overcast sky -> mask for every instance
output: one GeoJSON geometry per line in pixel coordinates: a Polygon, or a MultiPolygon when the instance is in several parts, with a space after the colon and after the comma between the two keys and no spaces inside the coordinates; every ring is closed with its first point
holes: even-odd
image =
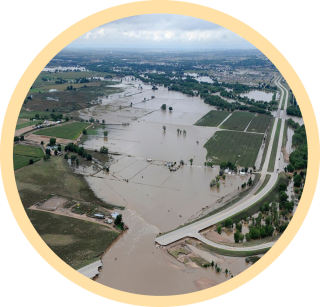
{"type": "Polygon", "coordinates": [[[130,17],[111,22],[88,32],[70,44],[69,47],[95,47],[118,48],[137,48],[192,49],[248,49],[254,48],[251,44],[241,37],[234,33],[222,27],[207,21],[191,17],[178,15],[164,14],[150,14],[130,17]]]}

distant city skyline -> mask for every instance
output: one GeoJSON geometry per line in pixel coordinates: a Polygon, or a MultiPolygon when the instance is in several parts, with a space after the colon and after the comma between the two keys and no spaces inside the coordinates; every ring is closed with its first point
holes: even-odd
{"type": "Polygon", "coordinates": [[[114,21],[93,29],[72,42],[68,47],[83,48],[120,48],[173,49],[187,50],[196,49],[256,49],[252,44],[233,32],[216,24],[200,19],[188,16],[165,14],[151,14],[147,15],[138,15],[114,21]]]}

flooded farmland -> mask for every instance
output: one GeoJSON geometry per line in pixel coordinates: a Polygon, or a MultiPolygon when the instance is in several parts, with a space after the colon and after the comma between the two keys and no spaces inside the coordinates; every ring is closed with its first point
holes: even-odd
{"type": "MultiPolygon", "coordinates": [[[[212,268],[200,268],[196,265],[185,265],[169,254],[166,249],[157,247],[154,240],[158,234],[172,230],[187,222],[221,206],[220,201],[228,195],[237,193],[238,187],[248,180],[247,176],[227,174],[225,180],[220,180],[220,188],[209,186],[211,180],[219,174],[219,166],[211,167],[204,167],[207,151],[202,147],[218,128],[194,126],[195,122],[208,112],[215,109],[196,96],[192,98],[177,92],[172,92],[162,86],[154,92],[151,87],[136,80],[127,79],[122,81],[121,86],[125,92],[103,98],[101,104],[79,112],[79,116],[86,120],[92,117],[108,122],[105,129],[98,128],[96,135],[89,136],[84,143],[85,148],[99,150],[101,146],[107,146],[112,156],[112,161],[109,166],[109,174],[102,171],[95,173],[88,170],[86,179],[92,189],[98,197],[111,204],[126,207],[122,212],[124,222],[129,228],[125,233],[108,251],[102,258],[103,267],[96,281],[113,288],[134,293],[153,295],[170,295],[194,292],[223,282],[230,278],[230,274],[218,273],[212,268]],[[172,163],[177,170],[171,172],[166,163],[172,163]],[[177,129],[186,130],[186,135],[177,133],[177,129]],[[162,104],[167,104],[167,110],[160,110],[162,104]],[[103,135],[103,130],[108,130],[108,138],[103,135]],[[184,160],[184,165],[180,165],[180,160],[184,160]],[[168,111],[170,105],[174,110],[168,111]],[[189,161],[192,157],[193,166],[189,161]]],[[[235,276],[249,266],[243,258],[215,256],[199,249],[197,255],[204,253],[203,258],[208,260],[214,257],[224,269],[232,270],[235,276]]],[[[197,248],[193,246],[193,254],[197,248]]]]}

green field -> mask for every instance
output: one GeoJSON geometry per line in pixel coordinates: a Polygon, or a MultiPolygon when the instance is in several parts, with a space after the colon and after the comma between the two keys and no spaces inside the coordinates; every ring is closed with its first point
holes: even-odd
{"type": "Polygon", "coordinates": [[[29,157],[27,156],[17,155],[13,155],[14,170],[16,170],[26,166],[29,165],[30,161],[30,159],[32,159],[34,163],[40,160],[40,158],[29,157]]]}
{"type": "Polygon", "coordinates": [[[16,130],[18,130],[29,126],[33,126],[43,122],[44,121],[38,120],[36,121],[29,121],[21,124],[17,124],[16,126],[16,130]]]}
{"type": "Polygon", "coordinates": [[[221,126],[220,128],[225,129],[231,130],[244,131],[246,127],[247,127],[251,120],[255,115],[254,113],[246,112],[234,112],[221,126]]]}
{"type": "Polygon", "coordinates": [[[242,132],[232,131],[217,131],[213,136],[213,137],[208,140],[204,146],[207,150],[207,159],[212,162],[220,164],[222,162],[231,162],[241,166],[253,167],[263,139],[263,135],[259,134],[255,134],[242,132]]]}
{"type": "Polygon", "coordinates": [[[94,223],[73,218],[40,211],[34,211],[29,209],[27,212],[29,218],[36,230],[44,241],[52,250],[55,254],[72,267],[77,269],[98,259],[98,258],[114,240],[118,237],[119,233],[109,229],[105,226],[94,223]]]}
{"type": "Polygon", "coordinates": [[[217,127],[230,113],[231,112],[223,111],[219,111],[211,110],[194,124],[198,126],[202,126],[217,127]]]}
{"type": "Polygon", "coordinates": [[[29,165],[30,159],[32,159],[34,163],[38,161],[42,158],[44,154],[41,148],[34,146],[30,146],[18,144],[13,147],[13,156],[14,170],[16,170],[26,166],[29,165]]]}
{"type": "Polygon", "coordinates": [[[51,136],[54,137],[68,139],[72,140],[76,140],[79,136],[84,128],[85,128],[89,125],[88,123],[74,122],[73,123],[56,126],[40,130],[35,133],[37,135],[51,136]]]}
{"type": "Polygon", "coordinates": [[[23,109],[22,108],[19,114],[18,118],[28,118],[26,119],[34,118],[37,113],[40,117],[43,116],[49,116],[50,114],[50,112],[44,111],[27,111],[23,109]]]}
{"type": "Polygon", "coordinates": [[[32,146],[30,146],[18,144],[19,145],[15,145],[13,149],[13,154],[15,155],[19,155],[31,157],[41,158],[45,155],[40,147],[32,146]]]}
{"type": "Polygon", "coordinates": [[[272,172],[274,171],[275,163],[276,156],[278,147],[280,131],[281,129],[281,124],[282,120],[280,119],[278,119],[278,121],[275,133],[274,141],[272,145],[272,149],[269,162],[268,168],[268,172],[272,172]]]}
{"type": "Polygon", "coordinates": [[[272,117],[271,116],[261,115],[257,115],[259,116],[255,116],[251,122],[247,130],[249,132],[265,133],[269,125],[270,121],[272,117]]]}

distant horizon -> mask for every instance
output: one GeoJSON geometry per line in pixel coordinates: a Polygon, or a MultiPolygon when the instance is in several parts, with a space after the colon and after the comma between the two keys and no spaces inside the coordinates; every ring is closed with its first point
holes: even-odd
{"type": "Polygon", "coordinates": [[[95,48],[134,49],[141,48],[139,49],[188,50],[254,50],[256,48],[246,40],[235,33],[225,28],[213,23],[200,19],[188,16],[168,14],[149,14],[134,16],[113,21],[92,30],[81,36],[68,45],[66,48],[95,48]]]}

